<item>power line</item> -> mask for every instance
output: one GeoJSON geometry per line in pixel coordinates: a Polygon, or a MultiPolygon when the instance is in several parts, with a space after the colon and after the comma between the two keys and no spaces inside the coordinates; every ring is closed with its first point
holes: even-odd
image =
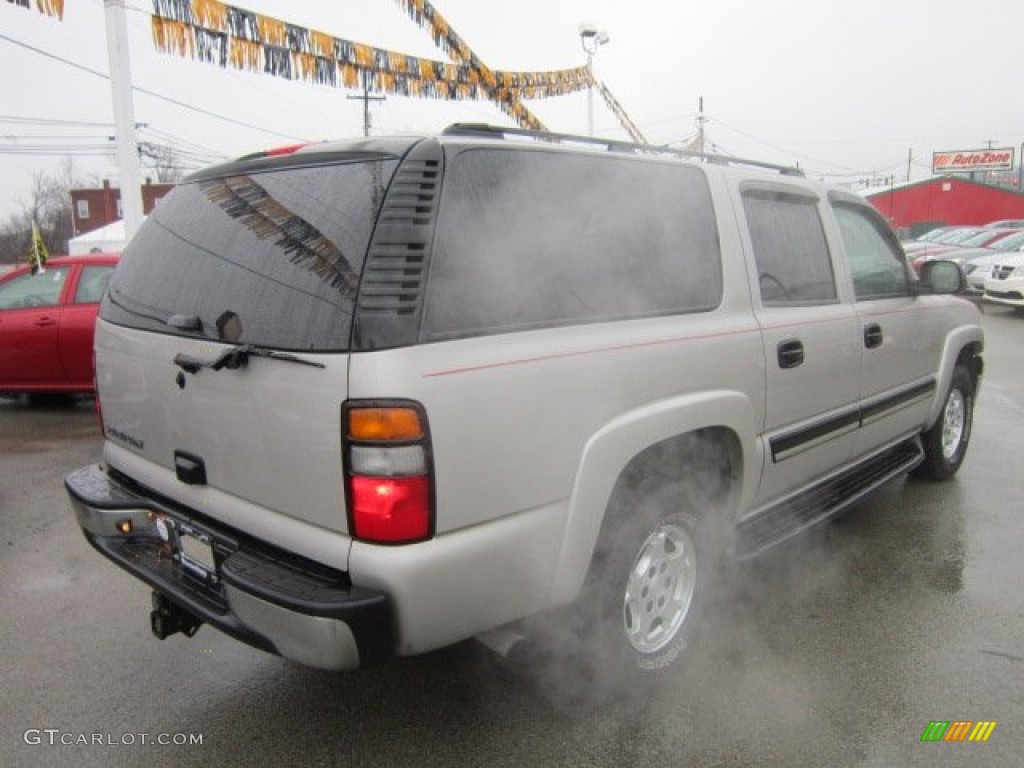
{"type": "MultiPolygon", "coordinates": [[[[199,107],[194,106],[165,95],[137,86],[132,86],[132,90],[198,113],[253,130],[297,141],[307,141],[307,138],[275,131],[243,122],[199,107]]],[[[0,34],[0,39],[8,42],[64,64],[104,79],[109,80],[109,75],[27,44],[3,34],[0,34]]]]}
{"type": "Polygon", "coordinates": [[[56,127],[60,126],[71,127],[95,127],[112,128],[112,123],[85,121],[64,120],[51,118],[42,118],[21,116],[5,115],[0,115],[0,123],[12,123],[18,125],[36,125],[50,127],[56,127]]]}
{"type": "Polygon", "coordinates": [[[100,140],[108,139],[108,135],[86,134],[20,134],[0,132],[0,139],[11,141],[30,140],[75,140],[79,139],[100,140]]]}
{"type": "Polygon", "coordinates": [[[191,142],[156,128],[150,125],[143,125],[140,130],[145,133],[152,134],[163,141],[168,142],[176,148],[185,151],[191,151],[197,154],[204,154],[214,159],[218,160],[227,159],[228,156],[213,148],[191,142]]]}
{"type": "MultiPolygon", "coordinates": [[[[715,118],[708,118],[709,122],[713,122],[726,128],[746,138],[797,158],[850,172],[855,174],[859,172],[847,167],[836,164],[829,161],[816,158],[801,154],[746,133],[715,118]]],[[[828,174],[831,175],[842,175],[840,174],[828,174]]]]}
{"type": "Polygon", "coordinates": [[[0,155],[42,156],[75,157],[112,157],[114,149],[108,145],[99,145],[91,146],[81,145],[64,147],[57,145],[49,145],[45,146],[28,146],[0,147],[0,155]]]}

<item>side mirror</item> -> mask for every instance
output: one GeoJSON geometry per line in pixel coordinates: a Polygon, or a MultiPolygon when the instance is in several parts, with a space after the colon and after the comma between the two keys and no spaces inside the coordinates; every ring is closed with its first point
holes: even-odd
{"type": "Polygon", "coordinates": [[[924,293],[939,294],[955,294],[962,293],[966,287],[966,279],[962,268],[953,261],[942,260],[925,261],[921,266],[919,275],[921,284],[925,289],[924,293]]]}

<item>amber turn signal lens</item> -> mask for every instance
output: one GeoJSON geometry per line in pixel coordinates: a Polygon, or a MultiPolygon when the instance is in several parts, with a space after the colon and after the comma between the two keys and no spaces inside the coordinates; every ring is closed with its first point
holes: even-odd
{"type": "Polygon", "coordinates": [[[423,438],[423,430],[417,410],[410,408],[357,408],[349,411],[349,421],[348,430],[350,439],[364,441],[382,441],[415,440],[423,438]]]}

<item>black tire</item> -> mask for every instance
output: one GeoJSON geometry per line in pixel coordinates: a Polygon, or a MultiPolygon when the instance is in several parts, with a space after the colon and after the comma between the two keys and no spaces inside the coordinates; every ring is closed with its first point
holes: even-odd
{"type": "MultiPolygon", "coordinates": [[[[578,623],[577,634],[590,665],[594,681],[615,692],[644,691],[670,667],[675,667],[698,636],[701,612],[706,603],[712,580],[720,565],[714,498],[719,499],[724,480],[721,463],[689,474],[687,480],[672,479],[662,470],[626,478],[612,498],[587,582],[577,604],[578,623]]],[[[693,471],[693,464],[683,466],[693,471]]]]}
{"type": "Polygon", "coordinates": [[[976,383],[971,371],[964,365],[958,364],[954,369],[950,385],[938,419],[934,425],[922,434],[925,459],[918,469],[918,474],[935,482],[950,479],[959,469],[966,454],[972,430],[976,383]]]}

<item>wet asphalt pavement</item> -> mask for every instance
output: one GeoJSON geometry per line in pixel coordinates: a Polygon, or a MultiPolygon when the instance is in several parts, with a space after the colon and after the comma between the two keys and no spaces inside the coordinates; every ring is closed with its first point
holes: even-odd
{"type": "Polygon", "coordinates": [[[160,642],[149,633],[149,591],[92,551],[75,525],[61,482],[67,471],[100,459],[100,439],[90,399],[61,404],[0,397],[0,763],[6,766],[105,766],[276,765],[299,766],[1024,766],[1024,469],[1024,316],[988,308],[986,374],[976,411],[973,441],[963,469],[951,484],[898,481],[841,518],[732,571],[719,590],[691,663],[646,697],[577,699],[574,666],[549,657],[506,663],[474,642],[352,674],[320,673],[248,648],[207,627],[191,640],[178,636],[160,642]],[[921,735],[932,720],[997,722],[986,743],[921,743],[921,735]],[[200,738],[202,744],[151,744],[163,735],[171,742],[200,738]]]}

